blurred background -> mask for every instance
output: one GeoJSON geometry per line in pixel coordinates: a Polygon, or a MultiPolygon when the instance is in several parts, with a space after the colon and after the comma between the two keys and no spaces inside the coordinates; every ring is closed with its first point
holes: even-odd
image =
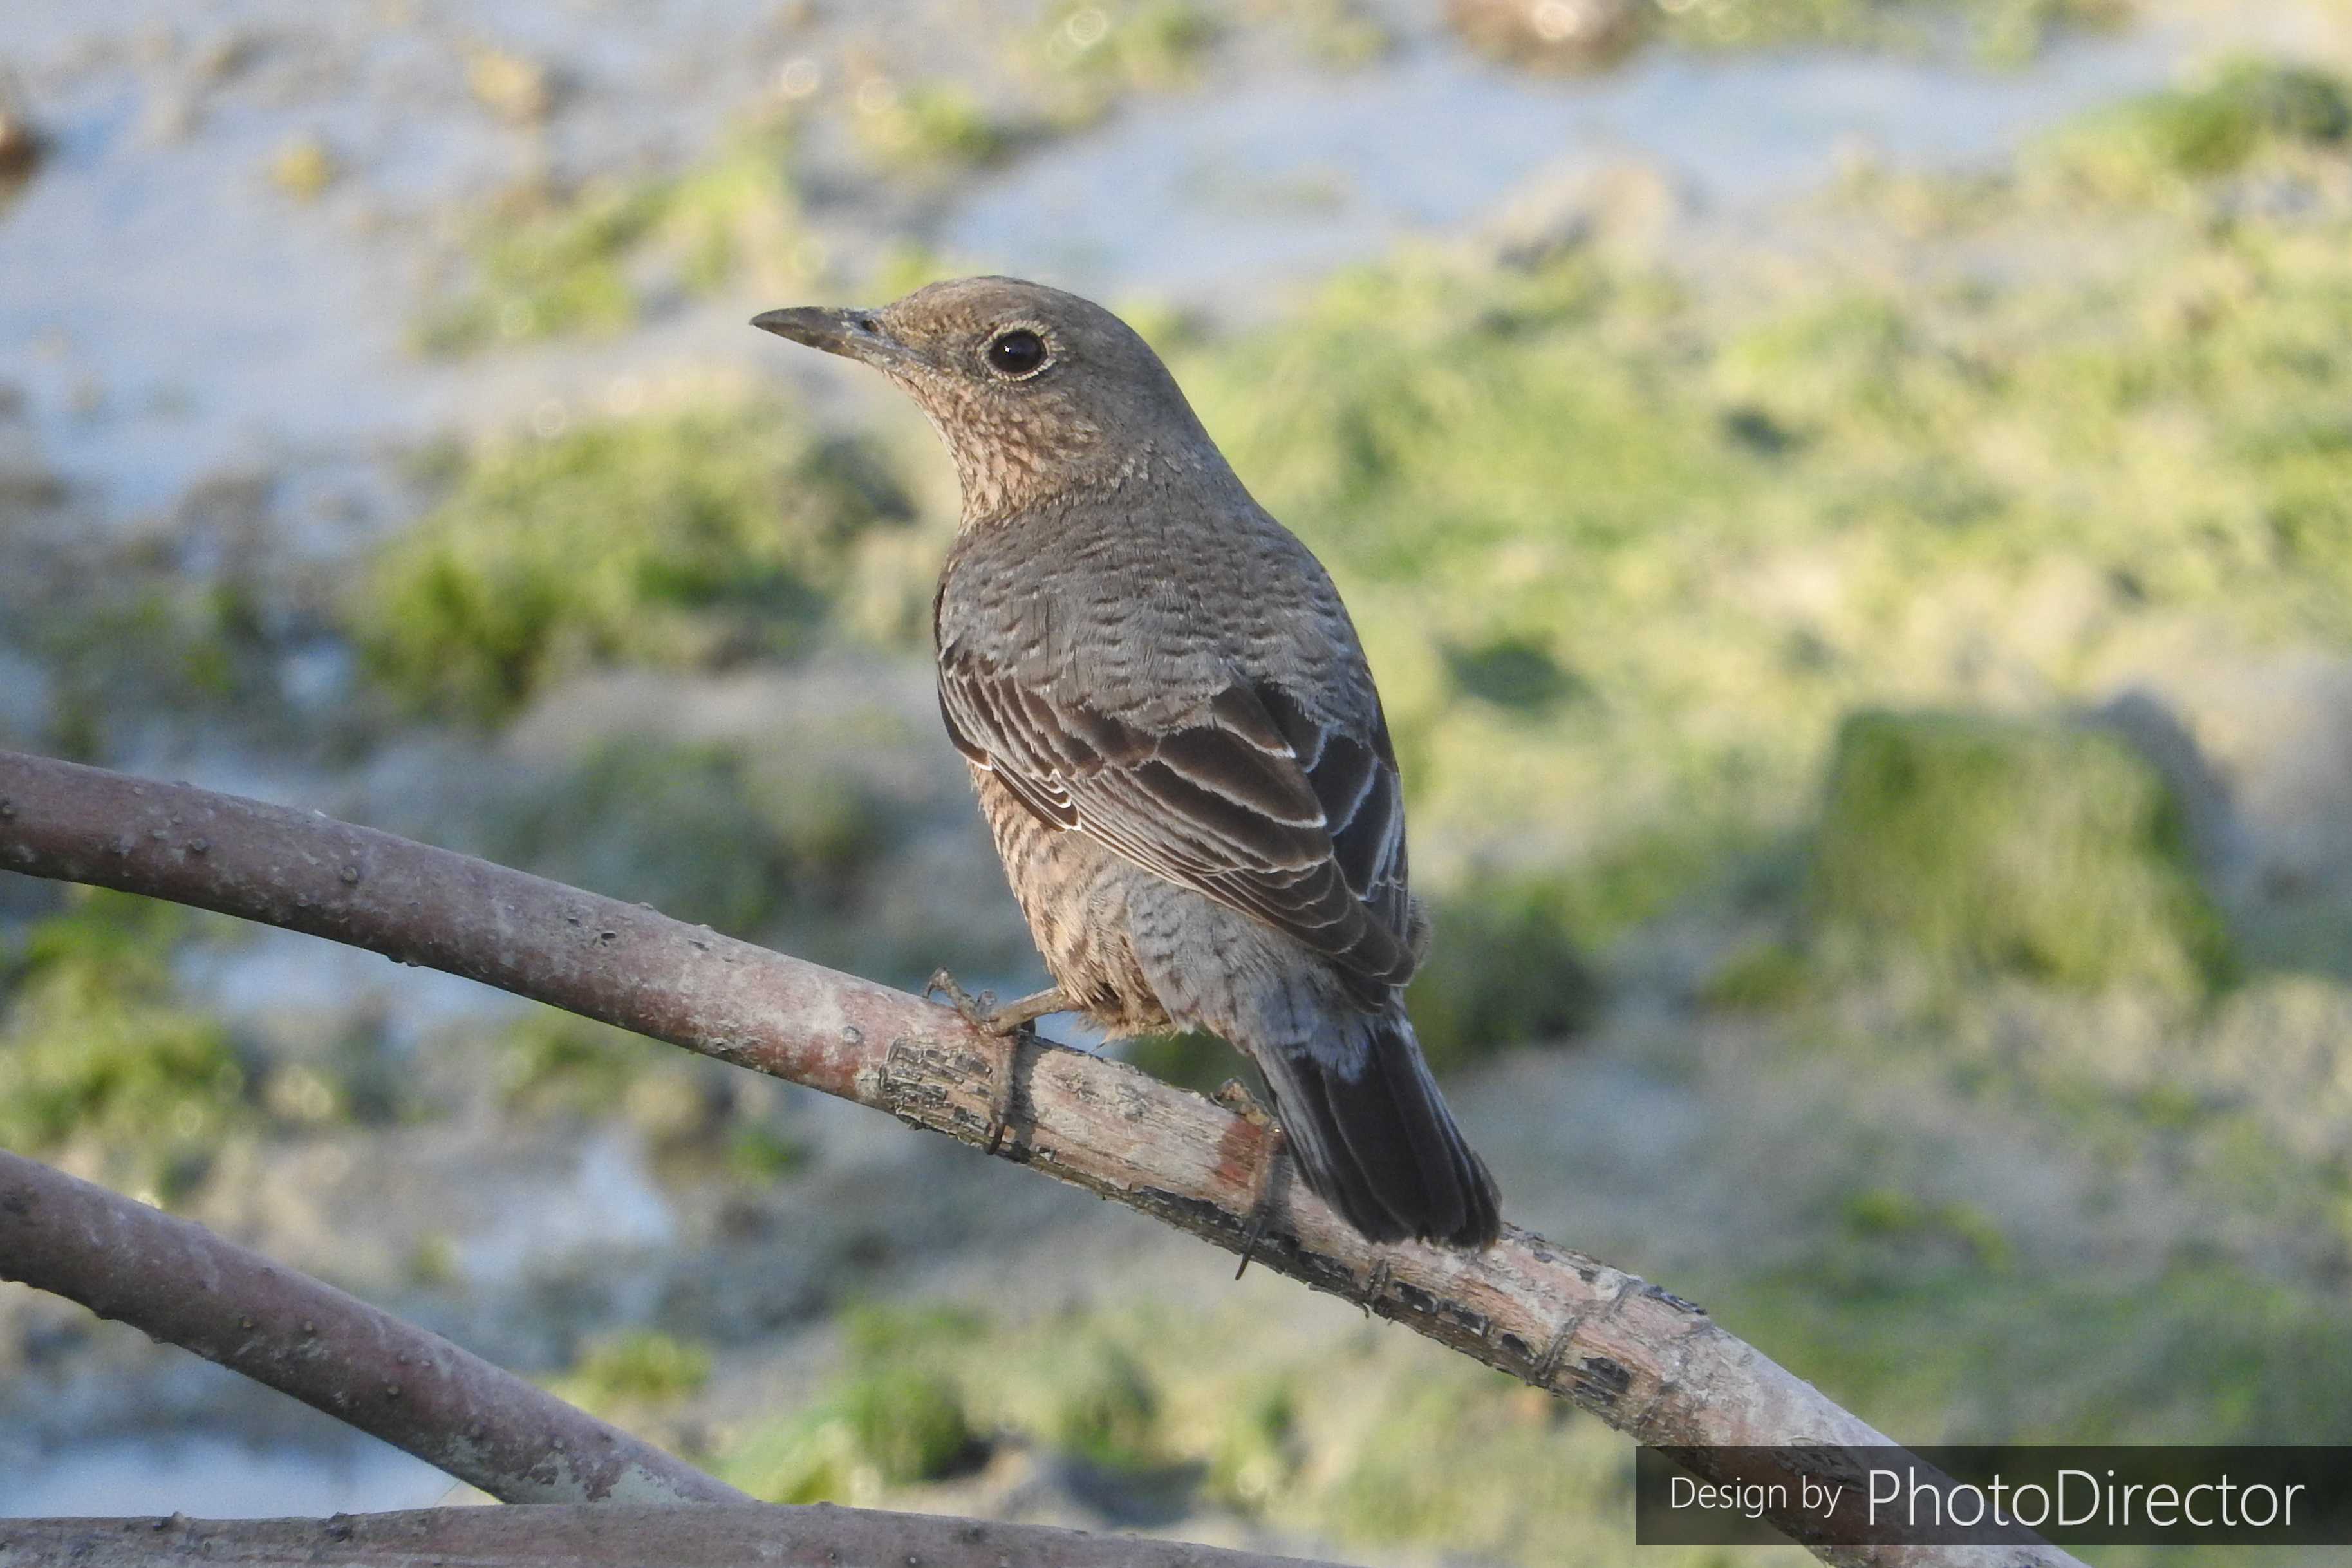
{"type": "MultiPolygon", "coordinates": [[[[526,867],[902,985],[942,964],[1009,993],[1043,979],[934,714],[923,614],[956,508],[944,455],[880,381],[748,329],[763,307],[880,300],[938,276],[1011,271],[1103,298],[1160,344],[1248,484],[1330,564],[1361,626],[1397,736],[1438,944],[1412,1008],[1515,1220],[1664,1283],[1905,1442],[2352,1442],[2352,5],[2343,0],[662,0],[13,2],[0,24],[0,743],[301,805],[526,867]]],[[[1390,1564],[1630,1562],[1628,1450],[1599,1425],[1470,1363],[1071,1192],[859,1110],[327,943],[0,875],[0,1143],[162,1204],[432,1326],[762,1494],[1166,1532],[1390,1564]]],[[[448,1489],[427,1468],[78,1308],[0,1286],[0,1513],[289,1513],[426,1505],[448,1489]]],[[[1134,1047],[1154,1071],[1213,1086],[1233,1064],[1213,1043],[1134,1047]]]]}

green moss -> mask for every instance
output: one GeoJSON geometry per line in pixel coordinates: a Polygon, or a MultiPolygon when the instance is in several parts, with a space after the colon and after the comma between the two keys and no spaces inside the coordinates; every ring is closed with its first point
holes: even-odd
{"type": "Polygon", "coordinates": [[[952,173],[998,162],[1013,150],[1024,132],[995,115],[970,91],[952,82],[921,82],[894,90],[860,115],[856,126],[861,141],[883,162],[899,169],[921,172],[952,173]]]}
{"type": "Polygon", "coordinates": [[[1858,1239],[1887,1245],[1903,1255],[1903,1267],[1917,1268],[1917,1253],[1957,1249],[1963,1260],[1995,1271],[2010,1266],[2014,1252],[1997,1223],[1981,1209],[1963,1203],[1930,1204],[1900,1188],[1873,1187],[1851,1194],[1844,1206],[1844,1222],[1849,1232],[1858,1239]]]}
{"type": "Polygon", "coordinates": [[[1297,46],[1308,59],[1326,68],[1344,70],[1360,68],[1389,55],[1398,41],[1376,9],[1362,0],[1261,0],[1253,9],[1261,16],[1269,13],[1290,29],[1297,46]]]}
{"type": "MultiPolygon", "coordinates": [[[[1916,971],[1894,971],[1868,984],[1814,966],[1811,988],[1777,1020],[1750,1020],[1832,1079],[1869,1081],[1875,1095],[1939,1106],[1957,1126],[1977,1124],[2047,1139],[2086,1164],[2086,1191],[2147,1179],[2177,1192],[2230,1237],[2261,1234],[2318,1273],[2330,1276],[2352,1252],[2352,1213],[2345,1208],[2346,1173],[2332,1138],[2352,1090],[2334,1088],[2334,1062],[2352,1013],[2352,995],[2332,983],[2302,975],[2254,974],[2217,995],[2168,996],[2148,986],[2080,993],[1988,974],[1963,984],[1919,984],[1916,971]]],[[[1864,1185],[1899,1184],[1874,1168],[1864,1185]]]]}
{"type": "Polygon", "coordinates": [[[419,1237],[410,1253],[404,1270],[408,1283],[426,1290],[447,1290],[464,1284],[462,1259],[457,1243],[445,1233],[434,1232],[419,1237]]]}
{"type": "Polygon", "coordinates": [[[1556,711],[1566,700],[1590,694],[1573,674],[1564,669],[1545,643],[1523,635],[1489,639],[1476,647],[1450,647],[1444,650],[1449,672],[1465,695],[1538,719],[1556,711]]]}
{"type": "Polygon", "coordinates": [[[875,870],[905,845],[925,819],[874,775],[877,751],[907,745],[894,715],[878,724],[809,719],[789,744],[677,742],[626,730],[587,742],[569,763],[493,777],[475,803],[472,849],[491,858],[737,934],[761,933],[834,962],[875,961],[878,942],[899,939],[889,909],[876,910],[875,870]]]}
{"type": "Polygon", "coordinates": [[[2095,1269],[1990,1273],[1968,1266],[1853,1267],[1850,1253],[1832,1253],[1799,1271],[1714,1289],[1706,1299],[1727,1329],[1806,1373],[1831,1398],[1916,1441],[1969,1443],[2226,1443],[2274,1441],[2290,1432],[2301,1442],[2343,1441],[2352,1339],[2320,1293],[2209,1259],[2148,1279],[2120,1279],[2095,1269]]]}
{"type": "Polygon", "coordinates": [[[1568,1563],[1587,1559],[1600,1533],[1573,1520],[1579,1506],[1599,1513],[1617,1478],[1603,1478],[1591,1448],[1563,1441],[1569,1409],[1546,1394],[1520,1393],[1510,1379],[1465,1364],[1391,1381],[1380,1405],[1339,1457],[1344,1465],[1317,1503],[1320,1527],[1343,1542],[1417,1543],[1501,1561],[1568,1563]]]}
{"type": "Polygon", "coordinates": [[[610,663],[698,668],[806,647],[825,618],[826,598],[854,579],[860,543],[874,530],[905,521],[909,505],[877,458],[861,446],[818,443],[780,409],[754,406],[694,410],[589,426],[549,439],[520,439],[488,447],[466,465],[446,500],[384,551],[346,607],[352,631],[377,681],[415,708],[488,719],[504,714],[567,673],[610,663]]]}
{"type": "Polygon", "coordinates": [[[801,1505],[832,1501],[861,1501],[867,1493],[878,1492],[878,1476],[867,1487],[860,1488],[860,1458],[845,1426],[838,1421],[801,1417],[760,1427],[734,1444],[720,1478],[757,1499],[772,1503],[801,1505]]]}
{"type": "MultiPolygon", "coordinates": [[[[903,1378],[856,1395],[893,1410],[889,1431],[918,1431],[920,1379],[952,1382],[967,1416],[1099,1465],[1097,1484],[1164,1504],[1169,1476],[1196,1477],[1204,1497],[1273,1531],[1373,1548],[1413,1548],[1566,1567],[1622,1552],[1627,1474],[1623,1438],[1558,1400],[1405,1334],[1366,1328],[1270,1331],[1269,1294],[1188,1308],[1120,1293],[1091,1306],[1007,1321],[949,1307],[888,1314],[867,1349],[853,1327],[851,1379],[887,1366],[903,1378]]],[[[1822,1210],[1781,1213],[1761,1255],[1721,1254],[1668,1283],[1697,1293],[1725,1327],[1912,1440],[1964,1442],[2334,1440],[2345,1429],[2347,1334],[2326,1286],[2299,1287],[2211,1258],[2145,1272],[2105,1257],[2063,1270],[2024,1266],[1997,1219],[1973,1204],[1865,1184],[1822,1210]]],[[[802,1415],[750,1435],[731,1449],[724,1473],[764,1495],[926,1506],[884,1472],[846,1413],[843,1384],[802,1415]]],[[[1843,1100],[1822,1107],[1813,1129],[1860,1131],[1843,1100]]],[[[913,1478],[950,1450],[942,1436],[925,1453],[893,1473],[913,1478]]],[[[1661,1563],[1721,1568],[1720,1558],[1660,1551],[1661,1563]]],[[[1806,1562],[1793,1547],[1773,1561],[1806,1562]]]]}
{"type": "Polygon", "coordinates": [[[1975,53],[1994,63],[2015,64],[2032,58],[2053,36],[2063,29],[2111,26],[2131,16],[2131,0],[1709,0],[1660,8],[1664,35],[1680,44],[1711,48],[1769,47],[1811,44],[1919,48],[1936,42],[1955,22],[1964,28],[1975,53]]]}
{"type": "Polygon", "coordinates": [[[1170,1458],[1163,1437],[1161,1399],[1153,1381],[1136,1356],[1121,1344],[1098,1339],[1074,1351],[1071,1368],[1057,1389],[1050,1435],[1057,1447],[1096,1465],[1115,1471],[1145,1471],[1165,1465],[1170,1458]]]}
{"type": "Polygon", "coordinates": [[[761,1123],[751,1122],[738,1127],[728,1138],[723,1159],[728,1174],[739,1181],[756,1185],[771,1184],[806,1167],[810,1152],[804,1143],[761,1123]]]}
{"type": "Polygon", "coordinates": [[[35,922],[0,959],[0,1145],[35,1156],[88,1145],[124,1179],[173,1197],[194,1184],[223,1134],[250,1118],[244,1098],[246,1073],[226,1028],[176,1001],[170,963],[190,924],[177,908],[112,892],[95,891],[78,897],[66,911],[35,922]]]}
{"type": "Polygon", "coordinates": [[[731,1482],[766,1501],[798,1504],[829,1501],[868,1503],[882,1489],[937,1479],[961,1468],[975,1442],[954,1384],[944,1377],[912,1370],[874,1369],[845,1379],[814,1409],[754,1434],[739,1446],[723,1472],[731,1482]]]}
{"type": "Polygon", "coordinates": [[[979,1453],[979,1441],[960,1381],[940,1367],[982,1333],[985,1320],[954,1307],[853,1308],[845,1327],[848,1365],[808,1409],[750,1433],[732,1447],[723,1472],[733,1483],[767,1500],[784,1503],[835,1501],[871,1503],[884,1488],[908,1486],[945,1477],[965,1468],[979,1453]]]}
{"type": "Polygon", "coordinates": [[[1059,0],[1015,50],[1017,60],[1038,79],[1050,115],[1064,126],[1081,124],[1101,116],[1125,92],[1184,87],[1197,81],[1203,58],[1222,30],[1215,14],[1196,0],[1059,0]]]}
{"type": "Polygon", "coordinates": [[[593,746],[562,774],[493,808],[490,834],[497,858],[617,897],[651,903],[677,918],[733,931],[757,929],[797,899],[815,905],[874,858],[887,836],[880,806],[849,779],[815,771],[810,777],[786,777],[755,764],[735,747],[715,744],[676,744],[632,736],[593,746]]]}
{"type": "Polygon", "coordinates": [[[935,1479],[951,1472],[971,1448],[973,1438],[958,1390],[948,1378],[915,1370],[880,1368],[852,1382],[838,1396],[838,1408],[857,1451],[888,1484],[898,1485],[935,1479]]]}
{"type": "Polygon", "coordinates": [[[659,187],[659,212],[644,249],[653,251],[656,266],[669,267],[690,294],[708,294],[741,281],[772,290],[806,283],[819,272],[824,257],[802,216],[790,165],[797,134],[790,121],[753,121],[722,141],[712,156],[659,187]]]}
{"type": "Polygon", "coordinates": [[[598,181],[565,194],[530,189],[512,197],[480,224],[468,258],[467,284],[425,307],[413,331],[416,345],[427,353],[450,354],[574,333],[613,333],[635,324],[650,300],[671,289],[702,295],[728,284],[748,268],[775,286],[805,280],[818,256],[802,221],[788,167],[794,137],[789,123],[758,123],[731,135],[708,161],[677,174],[598,181]]]}
{"type": "Polygon", "coordinates": [[[415,329],[417,346],[435,353],[462,353],[502,341],[519,342],[583,331],[614,334],[635,322],[638,300],[622,267],[626,252],[643,238],[661,210],[657,195],[647,187],[600,185],[530,216],[510,215],[486,237],[478,264],[482,279],[477,290],[429,310],[415,329]]]}
{"type": "Polygon", "coordinates": [[[551,1393],[597,1415],[611,1418],[617,1413],[677,1404],[701,1391],[709,1383],[713,1357],[707,1347],[656,1330],[636,1330],[603,1341],[590,1347],[569,1372],[551,1384],[551,1393]]]}
{"type": "MultiPolygon", "coordinates": [[[[1416,843],[1492,844],[1503,864],[1558,864],[1570,847],[1552,830],[1520,831],[1538,817],[1558,826],[1562,799],[1632,801],[1642,790],[1582,788],[1623,714],[1612,697],[1629,676],[1618,561],[1641,549],[1643,576],[1675,571],[1660,544],[1714,518],[1738,488],[1742,460],[1679,405],[1696,388],[1660,378],[1639,345],[1676,308],[1673,293],[1574,260],[1535,275],[1465,279],[1420,263],[1339,279],[1289,328],[1210,351],[1184,374],[1211,425],[1256,491],[1335,567],[1368,643],[1412,791],[1416,843]]],[[[1423,869],[1424,892],[1446,889],[1423,869]]]]}
{"type": "Polygon", "coordinates": [[[1209,1498],[1242,1512],[1255,1512],[1294,1485],[1307,1458],[1298,1429],[1297,1401],[1286,1380],[1277,1380],[1265,1386],[1239,1392],[1227,1406],[1227,1418],[1216,1427],[1211,1441],[1204,1488],[1209,1498]]]}
{"type": "Polygon", "coordinates": [[[160,711],[202,717],[209,726],[256,725],[283,711],[282,667],[289,628],[301,636],[304,614],[247,575],[256,563],[235,552],[213,574],[189,569],[178,552],[145,539],[94,546],[91,556],[33,562],[9,602],[0,602],[12,640],[46,670],[53,695],[43,749],[93,762],[110,756],[135,716],[160,711]]]}
{"type": "Polygon", "coordinates": [[[1737,1010],[1778,1008],[1803,998],[1811,992],[1814,976],[1809,956],[1799,945],[1774,939],[1736,948],[1709,975],[1702,986],[1702,996],[1710,1005],[1737,1010]]]}
{"type": "Polygon", "coordinates": [[[1475,879],[1441,902],[1433,916],[1437,934],[1423,967],[1408,990],[1407,1000],[1417,1035],[1433,1071],[1448,1072],[1496,1051],[1530,1044],[1554,1044],[1591,1020],[1601,999],[1600,984],[1572,937],[1572,894],[1558,879],[1488,877],[1475,879]]]}
{"type": "Polygon", "coordinates": [[[625,1031],[550,1008],[535,1008],[500,1036],[496,1047],[503,1095],[509,1107],[528,1111],[562,1110],[577,1114],[602,1114],[617,1105],[638,1068],[643,1043],[625,1031]]]}
{"type": "MultiPolygon", "coordinates": [[[[2352,642],[2352,216],[2319,198],[2294,216],[2214,229],[2192,213],[2116,219],[2134,231],[1991,283],[1947,261],[1945,246],[1880,235],[1864,263],[1706,290],[1579,253],[1517,270],[1416,255],[1334,279],[1286,323],[1176,351],[1180,377],[1252,489],[1328,563],[1348,598],[1382,689],[1411,798],[1417,884],[1425,896],[1457,893],[1482,864],[1571,889],[1570,932],[1591,949],[1688,898],[1733,887],[1802,821],[1838,722],[1872,704],[1971,703],[2020,689],[2095,701],[2120,663],[2166,638],[2242,651],[2352,642]],[[1890,294],[1864,271],[1898,263],[1919,279],[1890,294]]],[[[2048,223],[2038,197],[2010,191],[1988,201],[2024,243],[2048,223]]]]}
{"type": "Polygon", "coordinates": [[[1916,953],[1953,972],[2009,971],[2062,985],[2095,988],[2132,980],[2175,990],[2204,988],[2228,974],[2231,958],[2218,913],[2196,879],[2180,807],[2156,770],[2116,737],[2094,731],[1965,715],[1873,713],[1855,715],[1840,729],[1812,860],[1809,897],[1816,919],[1830,940],[1916,953]]]}
{"type": "Polygon", "coordinates": [[[2069,190],[2115,201],[2139,202],[2181,192],[2197,183],[2237,172],[2266,150],[2284,148],[2339,148],[2352,134],[2352,89],[2341,77],[2315,68],[2241,58],[2220,68],[2201,85],[2150,94],[2093,115],[2054,137],[2045,153],[2049,169],[2069,190]]]}
{"type": "Polygon", "coordinates": [[[1960,51],[1989,66],[2012,68],[2028,64],[2055,39],[2071,33],[2114,28],[2133,17],[2135,0],[1659,0],[1604,13],[1608,32],[1567,41],[1541,37],[1540,20],[1483,17],[1461,29],[1471,41],[1504,59],[1536,65],[1609,66],[1650,37],[1688,49],[1715,51],[1832,47],[1948,57],[1960,51]]]}
{"type": "Polygon", "coordinates": [[[951,1352],[980,1343],[991,1327],[987,1316],[971,1308],[950,1301],[920,1301],[910,1303],[858,1302],[844,1313],[843,1331],[850,1357],[858,1364],[885,1364],[943,1352],[951,1352]]]}

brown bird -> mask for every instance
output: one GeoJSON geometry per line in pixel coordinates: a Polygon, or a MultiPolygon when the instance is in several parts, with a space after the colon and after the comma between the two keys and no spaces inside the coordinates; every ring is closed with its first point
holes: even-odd
{"type": "Polygon", "coordinates": [[[1419,1237],[1468,1248],[1492,1244],[1499,1232],[1496,1188],[1457,1127],[1426,1067],[1401,997],[1428,944],[1429,919],[1408,888],[1405,825],[1394,749],[1358,636],[1328,574],[1307,548],[1252,500],[1152,350],[1117,317],[1086,300],[1031,282],[982,277],[934,284],[877,310],[791,309],[762,313],[753,325],[877,368],[915,399],[948,445],[961,480],[962,517],[933,605],[940,709],[1056,989],[1007,1005],[983,1021],[1004,1031],[1051,1012],[1076,1011],[1115,1037],[1179,1026],[1207,1027],[1248,1054],[1265,1073],[1285,1139],[1310,1186],[1371,1240],[1419,1237]]]}

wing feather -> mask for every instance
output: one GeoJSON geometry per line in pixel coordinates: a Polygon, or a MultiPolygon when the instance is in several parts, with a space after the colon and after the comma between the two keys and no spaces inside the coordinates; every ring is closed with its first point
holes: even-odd
{"type": "Polygon", "coordinates": [[[1183,721],[1157,730],[1019,681],[959,646],[941,650],[940,700],[951,741],[974,765],[992,771],[1038,819],[1057,829],[1087,833],[1129,861],[1283,931],[1331,960],[1372,1005],[1412,973],[1402,813],[1394,754],[1383,720],[1364,736],[1319,721],[1278,686],[1234,679],[1183,721]]]}

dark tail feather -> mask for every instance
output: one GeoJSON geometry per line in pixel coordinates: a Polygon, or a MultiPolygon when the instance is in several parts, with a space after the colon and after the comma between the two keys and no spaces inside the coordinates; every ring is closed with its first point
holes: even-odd
{"type": "Polygon", "coordinates": [[[1392,1241],[1411,1237],[1469,1249],[1489,1246],[1499,1237],[1499,1194],[1483,1163],[1468,1147],[1423,1062],[1409,1022],[1400,1013],[1362,1021],[1367,1047],[1359,1074],[1349,1078],[1302,1046],[1255,1051],[1276,1100],[1276,1111],[1306,1183],[1371,1241],[1392,1241]]]}

